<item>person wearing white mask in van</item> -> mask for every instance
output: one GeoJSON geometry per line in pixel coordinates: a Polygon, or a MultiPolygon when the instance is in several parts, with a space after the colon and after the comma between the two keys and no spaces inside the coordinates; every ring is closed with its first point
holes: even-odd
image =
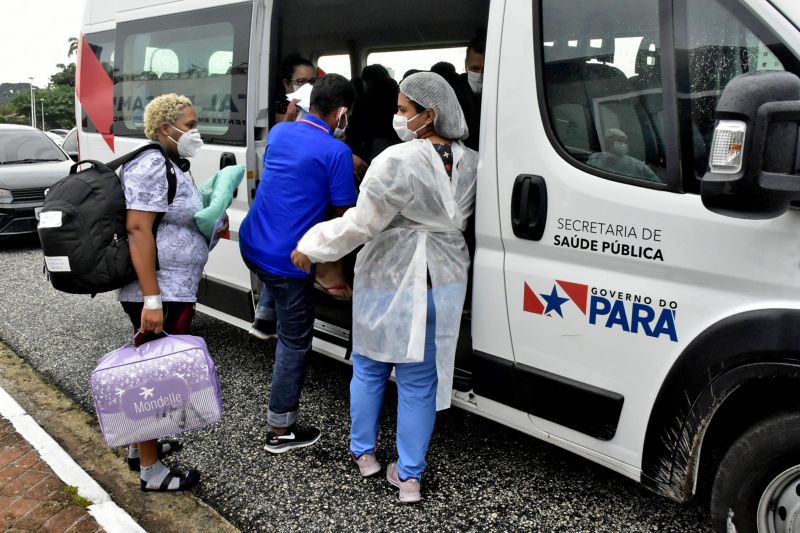
{"type": "Polygon", "coordinates": [[[655,182],[661,182],[657,175],[642,161],[628,155],[629,147],[627,134],[622,130],[615,128],[608,128],[604,134],[605,151],[592,153],[587,160],[587,164],[606,171],[613,173],[655,182]]]}
{"type": "Polygon", "coordinates": [[[351,419],[350,450],[363,476],[372,476],[382,469],[374,454],[385,386],[394,367],[398,391],[397,434],[398,461],[387,467],[387,480],[399,489],[400,502],[412,503],[421,500],[420,486],[436,412],[450,406],[455,353],[468,275],[469,256],[462,232],[474,206],[478,154],[460,142],[470,133],[452,87],[439,74],[423,72],[411,75],[401,82],[394,127],[403,143],[388,148],[373,160],[362,184],[357,204],[341,218],[318,224],[302,237],[291,257],[296,266],[308,272],[312,263],[336,260],[364,243],[355,266],[353,310],[353,377],[351,383],[351,419]]]}
{"type": "Polygon", "coordinates": [[[453,86],[465,117],[466,122],[469,129],[469,136],[463,143],[468,147],[478,151],[480,132],[480,120],[482,96],[483,73],[485,54],[485,43],[484,39],[474,38],[467,46],[465,61],[465,73],[459,75],[453,86]]]}

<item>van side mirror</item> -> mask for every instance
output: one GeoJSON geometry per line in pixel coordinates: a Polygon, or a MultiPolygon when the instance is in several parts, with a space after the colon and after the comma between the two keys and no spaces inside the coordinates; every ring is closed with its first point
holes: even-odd
{"type": "Polygon", "coordinates": [[[800,200],[800,106],[800,78],[788,72],[763,72],[744,74],[736,77],[726,86],[717,105],[715,129],[709,157],[709,169],[702,179],[701,194],[703,204],[711,211],[732,217],[752,219],[774,218],[784,213],[793,201],[800,200]]]}

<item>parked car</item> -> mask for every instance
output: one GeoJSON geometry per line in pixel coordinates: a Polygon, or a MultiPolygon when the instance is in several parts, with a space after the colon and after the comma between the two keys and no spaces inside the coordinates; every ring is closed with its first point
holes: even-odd
{"type": "Polygon", "coordinates": [[[79,158],[78,145],[77,128],[72,128],[67,134],[61,145],[62,150],[67,153],[67,154],[73,161],[77,162],[79,158]]]}
{"type": "Polygon", "coordinates": [[[62,138],[66,137],[70,130],[64,129],[52,129],[47,132],[52,133],[57,135],[61,137],[62,138]]]}
{"type": "Polygon", "coordinates": [[[0,238],[16,235],[36,232],[36,210],[42,206],[46,189],[68,174],[73,163],[66,154],[46,133],[29,126],[11,125],[0,124],[0,238]]]}

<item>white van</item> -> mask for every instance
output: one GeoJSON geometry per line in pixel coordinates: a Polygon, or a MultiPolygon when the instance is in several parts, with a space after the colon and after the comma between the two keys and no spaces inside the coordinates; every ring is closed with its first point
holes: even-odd
{"type": "MultiPolygon", "coordinates": [[[[245,328],[252,321],[257,285],[238,255],[237,230],[256,192],[267,135],[282,95],[276,80],[281,58],[292,52],[308,57],[324,69],[356,78],[366,64],[381,62],[399,78],[412,56],[434,59],[414,66],[423,70],[467,43],[477,32],[486,31],[471,315],[465,319],[457,362],[454,402],[462,407],[590,458],[678,502],[709,493],[715,530],[799,531],[800,517],[800,355],[800,213],[787,207],[797,196],[797,77],[800,72],[800,5],[793,0],[412,0],[397,2],[379,0],[88,0],[82,33],[77,91],[80,157],[107,160],[143,143],[143,107],[155,96],[169,92],[185,93],[195,104],[205,145],[191,166],[199,184],[228,162],[245,163],[249,171],[230,210],[232,235],[212,253],[200,291],[199,310],[245,328]]],[[[344,360],[348,358],[350,306],[318,295],[315,349],[344,360]]]]}

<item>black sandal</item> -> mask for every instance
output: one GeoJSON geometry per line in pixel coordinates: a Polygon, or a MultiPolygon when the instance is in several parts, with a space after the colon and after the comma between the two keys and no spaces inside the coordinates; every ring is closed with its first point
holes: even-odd
{"type": "Polygon", "coordinates": [[[188,490],[199,482],[200,476],[198,471],[192,469],[183,473],[176,471],[170,471],[156,487],[149,482],[140,479],[140,485],[141,491],[150,492],[175,492],[188,490]],[[179,484],[177,488],[171,489],[169,487],[173,479],[180,479],[179,484]]]}
{"type": "MultiPolygon", "coordinates": [[[[174,452],[181,450],[183,446],[178,440],[174,439],[165,438],[158,440],[158,458],[161,459],[174,452]],[[169,450],[165,451],[165,444],[169,444],[169,450]]],[[[127,458],[129,469],[132,471],[140,471],[141,467],[139,457],[133,458],[127,458]]]]}

